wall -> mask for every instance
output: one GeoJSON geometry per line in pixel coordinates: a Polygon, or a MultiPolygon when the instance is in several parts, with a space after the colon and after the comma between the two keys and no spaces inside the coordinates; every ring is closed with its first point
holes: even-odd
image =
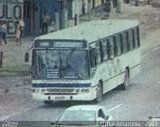
{"type": "Polygon", "coordinates": [[[101,6],[102,4],[102,0],[95,0],[95,7],[101,6]]]}
{"type": "Polygon", "coordinates": [[[74,18],[75,14],[82,15],[82,6],[84,2],[85,8],[85,13],[89,12],[88,11],[88,0],[73,0],[72,3],[72,18],[74,18]]]}
{"type": "MultiPolygon", "coordinates": [[[[24,14],[24,17],[25,23],[27,27],[25,27],[25,31],[26,35],[34,34],[38,34],[37,35],[41,33],[42,32],[41,28],[42,30],[42,18],[43,16],[45,11],[47,11],[50,17],[50,22],[49,24],[50,26],[52,22],[55,21],[55,12],[59,12],[61,8],[60,4],[58,0],[25,0],[23,1],[31,3],[29,5],[29,10],[26,10],[29,14],[25,16],[24,14]]],[[[25,10],[25,8],[23,9],[25,10]]]]}
{"type": "Polygon", "coordinates": [[[17,20],[19,20],[22,15],[23,11],[23,0],[0,0],[0,20],[5,20],[3,19],[7,20],[7,28],[8,36],[14,36],[15,34],[15,23],[13,23],[17,20]]]}
{"type": "Polygon", "coordinates": [[[102,0],[91,0],[91,8],[93,9],[97,7],[102,5],[102,0]]]}

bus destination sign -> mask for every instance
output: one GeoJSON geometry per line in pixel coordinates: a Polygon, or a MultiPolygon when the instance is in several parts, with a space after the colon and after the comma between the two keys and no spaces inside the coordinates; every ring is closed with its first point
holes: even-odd
{"type": "Polygon", "coordinates": [[[37,48],[86,48],[86,42],[84,41],[55,41],[53,40],[54,41],[50,40],[46,41],[48,40],[36,40],[34,46],[37,48]]]}
{"type": "Polygon", "coordinates": [[[59,48],[60,47],[67,48],[71,47],[72,48],[83,48],[83,42],[60,42],[56,41],[58,42],[54,42],[54,46],[53,47],[59,48]]]}

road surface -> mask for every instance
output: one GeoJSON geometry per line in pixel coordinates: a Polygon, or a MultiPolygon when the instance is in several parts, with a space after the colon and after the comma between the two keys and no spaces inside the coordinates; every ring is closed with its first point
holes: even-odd
{"type": "MultiPolygon", "coordinates": [[[[158,44],[153,44],[151,43],[150,45],[146,45],[146,48],[142,43],[142,64],[141,73],[138,75],[133,79],[131,79],[131,83],[129,89],[125,91],[124,91],[117,89],[113,90],[110,92],[104,95],[104,100],[98,105],[102,105],[106,107],[109,113],[109,114],[113,116],[113,120],[124,121],[143,121],[147,120],[149,116],[158,115],[160,116],[160,112],[158,112],[160,105],[160,95],[159,97],[160,85],[160,45],[158,44]]],[[[74,102],[66,103],[62,102],[56,103],[51,106],[47,106],[40,102],[36,102],[30,101],[31,104],[20,112],[14,112],[11,114],[6,115],[1,117],[1,120],[14,121],[53,121],[57,120],[57,119],[64,110],[70,106],[80,104],[87,104],[89,103],[84,102],[74,102]]],[[[154,41],[158,41],[159,38],[154,37],[154,33],[153,33],[148,36],[148,38],[152,39],[154,38],[154,41]]],[[[49,123],[40,123],[40,125],[45,126],[49,123]]],[[[31,95],[28,95],[28,98],[31,99],[31,95]]],[[[155,33],[157,34],[159,35],[159,33],[155,33]]],[[[89,104],[93,104],[94,103],[90,103],[89,104]]],[[[30,93],[29,91],[28,94],[30,93]]]]}

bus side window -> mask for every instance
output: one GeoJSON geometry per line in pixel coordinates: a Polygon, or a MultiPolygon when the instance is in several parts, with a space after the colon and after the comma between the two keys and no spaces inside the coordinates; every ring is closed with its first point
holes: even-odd
{"type": "Polygon", "coordinates": [[[133,48],[134,50],[136,46],[135,45],[135,34],[134,30],[132,30],[133,42],[133,48]]]}
{"type": "Polygon", "coordinates": [[[138,46],[138,33],[136,27],[134,30],[135,43],[135,48],[139,47],[138,46]]]}
{"type": "Polygon", "coordinates": [[[100,46],[100,57],[102,63],[104,58],[104,54],[102,42],[101,40],[99,44],[100,44],[99,48],[100,46]]]}
{"type": "Polygon", "coordinates": [[[97,63],[101,63],[101,51],[100,42],[98,42],[100,41],[96,42],[96,53],[97,63]]]}
{"type": "Polygon", "coordinates": [[[102,48],[104,54],[104,58],[102,59],[107,60],[108,58],[107,45],[107,40],[103,40],[102,42],[102,46],[103,50],[102,48]]]}
{"type": "Polygon", "coordinates": [[[113,36],[113,40],[114,50],[114,56],[117,56],[118,54],[117,50],[118,48],[117,44],[117,40],[116,36],[113,36]]]}
{"type": "Polygon", "coordinates": [[[128,51],[127,42],[127,35],[125,31],[123,34],[123,46],[122,44],[123,48],[123,53],[126,53],[128,51]]]}
{"type": "Polygon", "coordinates": [[[138,43],[138,47],[140,47],[140,32],[138,27],[137,26],[137,31],[138,43]]]}
{"type": "Polygon", "coordinates": [[[97,63],[96,62],[96,53],[95,49],[91,49],[90,52],[90,64],[91,68],[95,68],[97,63]]]}
{"type": "Polygon", "coordinates": [[[129,40],[130,50],[133,50],[134,48],[134,44],[133,46],[134,42],[132,30],[131,30],[128,32],[129,36],[129,40]]]}
{"type": "Polygon", "coordinates": [[[113,58],[114,58],[114,47],[113,38],[111,36],[109,40],[110,40],[110,57],[113,58]]]}
{"type": "Polygon", "coordinates": [[[123,36],[124,35],[120,34],[120,40],[121,50],[121,54],[125,53],[124,52],[123,47],[123,36]]]}
{"type": "Polygon", "coordinates": [[[127,51],[130,51],[130,47],[129,38],[129,32],[127,30],[126,34],[127,42],[127,51]]]}
{"type": "Polygon", "coordinates": [[[108,59],[110,59],[111,55],[111,50],[110,41],[111,40],[107,39],[106,50],[108,55],[108,59]]]}
{"type": "Polygon", "coordinates": [[[117,55],[121,55],[122,51],[120,50],[122,50],[121,43],[121,34],[118,34],[117,37],[117,55]]]}

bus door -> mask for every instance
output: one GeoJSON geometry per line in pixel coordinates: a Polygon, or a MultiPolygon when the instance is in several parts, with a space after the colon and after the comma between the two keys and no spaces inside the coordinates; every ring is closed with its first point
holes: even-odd
{"type": "Polygon", "coordinates": [[[94,48],[93,48],[89,50],[90,60],[90,73],[91,77],[95,74],[97,63],[96,53],[96,49],[94,48]]]}

